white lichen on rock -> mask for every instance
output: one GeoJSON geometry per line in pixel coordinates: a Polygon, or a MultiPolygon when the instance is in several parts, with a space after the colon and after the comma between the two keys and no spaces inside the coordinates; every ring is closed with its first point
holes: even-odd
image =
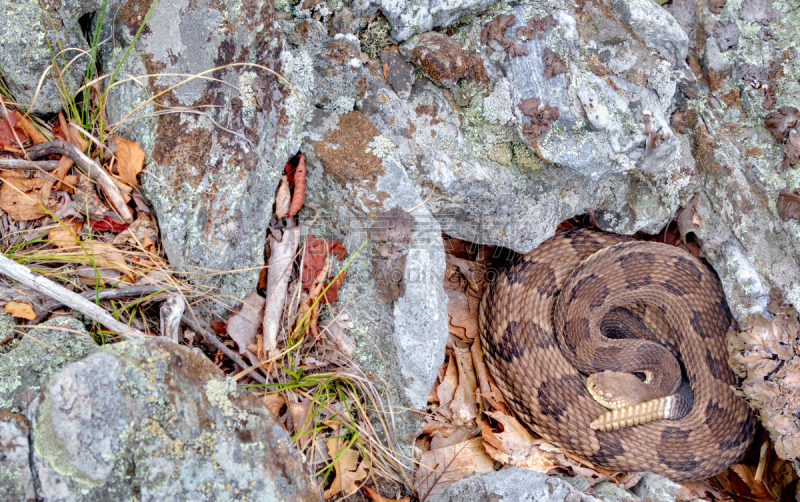
{"type": "Polygon", "coordinates": [[[513,105],[511,93],[511,86],[508,79],[504,78],[496,84],[492,93],[483,100],[483,116],[489,122],[495,124],[505,124],[514,120],[515,116],[513,110],[513,105]]]}
{"type": "Polygon", "coordinates": [[[395,151],[395,147],[394,143],[383,135],[378,135],[373,138],[373,141],[368,144],[368,148],[366,149],[366,153],[370,153],[376,157],[382,159],[392,156],[395,151]]]}
{"type": "Polygon", "coordinates": [[[238,77],[238,87],[241,93],[242,109],[245,112],[251,112],[256,109],[257,103],[254,91],[252,87],[252,83],[257,77],[256,73],[249,71],[245,71],[238,77]]]}

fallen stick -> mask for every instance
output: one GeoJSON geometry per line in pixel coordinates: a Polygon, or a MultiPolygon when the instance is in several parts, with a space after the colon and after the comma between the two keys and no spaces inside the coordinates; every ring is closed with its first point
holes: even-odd
{"type": "MultiPolygon", "coordinates": [[[[200,326],[191,313],[184,313],[181,320],[194,331],[201,334],[209,344],[221,351],[237,365],[244,370],[246,370],[251,367],[233,350],[228,347],[222,342],[210,331],[200,326]]],[[[266,384],[266,378],[254,369],[248,373],[251,378],[262,384],[266,384]]]]}
{"type": "Polygon", "coordinates": [[[5,275],[40,293],[59,300],[63,304],[83,314],[104,326],[111,331],[115,332],[125,340],[134,340],[140,337],[146,337],[147,335],[115,319],[102,308],[46,278],[34,275],[30,269],[0,254],[0,273],[5,275]]]}
{"type": "Polygon", "coordinates": [[[40,161],[33,161],[22,159],[0,159],[0,169],[36,170],[51,171],[55,170],[58,167],[59,161],[46,160],[40,161]]]}
{"type": "Polygon", "coordinates": [[[124,222],[130,223],[134,220],[131,211],[113,180],[107,172],[93,160],[85,155],[73,144],[62,140],[55,140],[27,148],[26,153],[31,160],[50,155],[64,155],[68,157],[88,174],[90,178],[98,183],[110,204],[114,207],[124,222]]]}

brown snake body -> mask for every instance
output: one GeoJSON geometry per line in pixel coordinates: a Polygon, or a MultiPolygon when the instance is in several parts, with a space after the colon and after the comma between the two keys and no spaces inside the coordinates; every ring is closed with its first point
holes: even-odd
{"type": "Polygon", "coordinates": [[[719,279],[707,266],[681,249],[661,244],[633,241],[626,237],[584,229],[560,231],[533,251],[520,257],[485,294],[480,309],[481,342],[489,369],[510,407],[524,424],[550,442],[602,468],[624,471],[649,471],[678,480],[702,479],[720,472],[737,460],[751,442],[756,421],[747,404],[733,393],[734,376],[728,367],[725,336],[733,321],[719,279]],[[629,341],[617,328],[626,322],[653,327],[654,335],[632,335],[659,340],[682,361],[683,375],[693,394],[692,408],[680,419],[660,420],[606,432],[591,429],[590,424],[608,410],[595,402],[585,388],[585,374],[603,370],[600,364],[617,353],[636,354],[623,348],[629,341]],[[599,348],[583,348],[578,337],[592,326],[607,330],[599,348]],[[581,353],[590,358],[578,371],[567,358],[581,353]],[[572,308],[568,314],[554,312],[557,307],[572,308]],[[567,284],[563,299],[558,298],[567,284]]]}

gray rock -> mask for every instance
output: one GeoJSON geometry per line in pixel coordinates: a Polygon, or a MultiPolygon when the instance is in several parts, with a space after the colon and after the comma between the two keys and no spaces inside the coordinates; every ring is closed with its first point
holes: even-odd
{"type": "Polygon", "coordinates": [[[25,417],[21,415],[0,411],[0,484],[3,488],[3,499],[9,502],[36,500],[33,478],[30,466],[30,444],[29,439],[30,425],[25,417]]]}
{"type": "Polygon", "coordinates": [[[27,415],[33,426],[33,466],[39,484],[37,496],[43,501],[60,500],[224,500],[245,497],[251,500],[274,501],[319,501],[321,496],[301,454],[292,447],[288,435],[259,400],[249,392],[238,391],[233,381],[225,378],[204,354],[160,338],[103,346],[86,358],[69,365],[50,379],[37,400],[28,408],[27,415]]]}
{"type": "Polygon", "coordinates": [[[77,17],[62,18],[59,11],[62,6],[58,0],[43,3],[26,1],[3,0],[0,4],[0,60],[0,73],[12,95],[22,109],[30,109],[33,113],[54,114],[63,108],[60,91],[72,94],[84,83],[87,61],[85,56],[79,58],[79,51],[90,48],[81,33],[77,17]],[[56,60],[58,68],[63,72],[62,82],[54,70],[47,68],[54,63],[54,58],[61,48],[67,49],[56,60]],[[43,85],[39,89],[39,81],[41,77],[43,85]],[[74,59],[67,70],[67,64],[74,59]]]}
{"type": "Polygon", "coordinates": [[[510,468],[497,471],[469,476],[450,485],[441,491],[433,494],[427,500],[431,502],[483,502],[489,500],[497,500],[521,502],[533,502],[545,500],[553,502],[599,502],[601,499],[582,493],[560,478],[529,470],[517,468],[510,468]]]}
{"type": "MultiPolygon", "coordinates": [[[[371,273],[372,244],[368,244],[355,258],[347,272],[347,278],[339,292],[339,302],[347,303],[350,320],[354,322],[358,345],[354,361],[367,373],[373,373],[389,384],[394,405],[420,411],[425,411],[428,395],[443,359],[445,342],[448,335],[446,305],[447,300],[442,285],[445,266],[441,227],[424,205],[417,189],[396,157],[394,144],[382,135],[362,112],[355,111],[342,115],[317,109],[307,129],[302,148],[307,164],[307,202],[321,210],[323,235],[330,235],[342,240],[348,251],[355,252],[367,237],[367,231],[379,214],[398,205],[407,210],[417,208],[411,213],[416,223],[406,259],[404,295],[392,303],[383,303],[377,299],[377,285],[371,273]]],[[[416,417],[406,414],[399,416],[397,438],[400,446],[408,452],[417,434],[418,422],[416,417]]],[[[310,230],[319,234],[318,227],[310,230]]]]}
{"type": "Polygon", "coordinates": [[[476,14],[482,12],[489,6],[493,4],[495,0],[427,0],[420,2],[410,2],[399,0],[365,0],[359,4],[358,10],[363,13],[378,6],[392,27],[392,37],[400,43],[415,34],[428,31],[435,27],[448,25],[468,14],[476,14]]]}
{"type": "Polygon", "coordinates": [[[631,490],[636,496],[642,499],[651,499],[658,502],[675,500],[676,493],[682,486],[664,477],[651,473],[642,473],[642,478],[631,490]]]}
{"type": "Polygon", "coordinates": [[[651,473],[644,473],[640,481],[628,491],[615,483],[607,480],[590,487],[583,477],[570,478],[558,476],[551,476],[531,470],[512,467],[493,472],[468,476],[431,495],[427,500],[431,502],[481,502],[489,500],[505,500],[520,502],[546,500],[556,502],[562,501],[567,502],[631,502],[648,500],[652,502],[674,502],[676,492],[681,486],[665,478],[651,473]]]}
{"type": "Polygon", "coordinates": [[[652,0],[612,0],[611,5],[619,20],[632,28],[632,32],[649,47],[655,50],[674,67],[684,67],[688,49],[688,37],[676,20],[665,10],[654,6],[652,0]]]}
{"type": "Polygon", "coordinates": [[[80,359],[97,346],[80,321],[70,316],[52,318],[34,329],[26,330],[26,335],[18,341],[8,353],[0,354],[0,409],[16,413],[23,413],[31,399],[38,394],[40,382],[68,364],[80,359]]]}
{"type": "MultiPolygon", "coordinates": [[[[178,0],[158,3],[122,67],[121,75],[160,75],[118,85],[109,96],[108,111],[112,121],[125,119],[122,131],[129,130],[151,157],[143,176],[143,190],[158,219],[163,244],[172,266],[191,274],[207,269],[227,272],[203,279],[218,288],[218,299],[227,295],[242,298],[256,286],[258,264],[262,266],[266,224],[272,211],[272,197],[287,159],[299,149],[298,132],[308,107],[305,101],[310,89],[303,63],[294,60],[286,49],[270,2],[232,0],[220,2],[178,0]],[[141,104],[156,95],[159,106],[141,104]],[[198,76],[190,79],[176,75],[198,76]]],[[[117,17],[108,16],[104,33],[114,34],[118,50],[104,53],[105,73],[113,72],[133,39],[146,13],[141,6],[121,9],[117,17]]]]}
{"type": "Polygon", "coordinates": [[[740,29],[734,20],[722,20],[717,23],[717,25],[714,31],[714,36],[721,52],[725,52],[738,44],[740,36],[740,29]]]}

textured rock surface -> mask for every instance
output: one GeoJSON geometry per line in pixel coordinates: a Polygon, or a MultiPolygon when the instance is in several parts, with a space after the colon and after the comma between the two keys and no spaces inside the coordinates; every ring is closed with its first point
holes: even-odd
{"type": "Polygon", "coordinates": [[[50,379],[37,400],[26,411],[33,428],[33,467],[39,482],[37,495],[43,500],[223,500],[242,499],[268,501],[320,501],[315,483],[301,454],[292,448],[288,435],[259,400],[250,393],[239,391],[233,381],[223,378],[218,369],[200,351],[180,346],[163,339],[149,339],[106,346],[77,362],[70,364],[50,379]]]}
{"type": "Polygon", "coordinates": [[[487,7],[494,3],[494,0],[425,0],[418,2],[409,2],[401,0],[372,0],[363,2],[359,6],[361,11],[365,11],[371,8],[379,7],[382,13],[392,25],[392,35],[396,42],[403,41],[415,34],[428,31],[435,27],[449,25],[464,15],[480,13],[487,7]]]}
{"type": "Polygon", "coordinates": [[[522,502],[531,502],[545,500],[556,502],[625,502],[632,501],[673,502],[680,485],[659,476],[646,472],[640,481],[630,490],[626,490],[611,482],[601,482],[590,489],[587,482],[581,478],[563,478],[559,476],[548,476],[542,473],[518,468],[508,468],[503,470],[466,477],[427,498],[431,502],[481,502],[489,500],[510,500],[522,502]],[[585,491],[595,495],[588,495],[585,491]]]}
{"type": "Polygon", "coordinates": [[[518,468],[510,468],[489,473],[470,476],[460,480],[428,498],[429,502],[481,502],[489,500],[512,500],[522,502],[531,502],[545,500],[556,502],[600,502],[598,498],[584,494],[560,478],[548,476],[542,473],[518,468]]]}
{"type": "MultiPolygon", "coordinates": [[[[365,372],[381,376],[378,380],[390,384],[394,406],[419,411],[425,411],[428,393],[434,382],[443,357],[448,332],[445,294],[442,286],[445,264],[441,228],[423,204],[419,193],[394,155],[392,143],[386,140],[363,113],[356,111],[341,115],[331,111],[316,110],[302,148],[306,157],[308,202],[319,209],[324,216],[320,226],[310,228],[311,232],[322,231],[340,238],[348,250],[356,250],[367,237],[367,230],[375,221],[377,214],[398,206],[411,211],[416,224],[406,259],[405,294],[392,303],[383,303],[377,297],[377,286],[371,272],[372,245],[365,247],[347,270],[348,277],[339,293],[339,301],[347,302],[350,320],[354,322],[359,344],[355,361],[365,372]]],[[[407,413],[399,414],[397,438],[403,448],[408,449],[417,435],[418,417],[407,413]]]]}
{"type": "Polygon", "coordinates": [[[23,109],[28,109],[33,102],[32,112],[46,114],[55,113],[63,108],[60,91],[62,87],[57,74],[47,68],[54,63],[54,55],[62,48],[68,48],[59,57],[58,66],[64,72],[63,83],[68,92],[74,92],[82,85],[87,63],[86,57],[77,57],[65,72],[65,64],[89,48],[82,35],[77,16],[64,9],[58,0],[39,2],[4,0],[0,2],[0,53],[4,56],[0,65],[0,74],[11,93],[23,109]],[[40,89],[38,83],[44,75],[40,89]]]}
{"type": "Polygon", "coordinates": [[[10,351],[0,355],[0,409],[16,413],[23,413],[31,399],[39,392],[40,382],[65,366],[83,357],[97,345],[90,336],[81,322],[69,316],[55,318],[45,322],[35,329],[27,330],[27,335],[16,341],[10,351]]]}
{"type": "Polygon", "coordinates": [[[0,411],[0,485],[3,491],[3,500],[10,502],[35,500],[34,482],[30,464],[30,444],[29,440],[30,424],[24,416],[3,411],[0,411]]]}
{"type": "MultiPolygon", "coordinates": [[[[143,189],[158,218],[162,241],[172,266],[193,273],[207,269],[227,272],[263,264],[263,250],[275,187],[288,157],[298,149],[297,129],[302,94],[293,94],[286,81],[262,68],[266,67],[289,78],[300,69],[289,60],[280,31],[276,29],[272,1],[193,2],[180,0],[158,3],[119,72],[123,76],[161,75],[116,86],[109,95],[108,112],[112,123],[125,119],[121,131],[129,131],[151,156],[143,178],[143,189]],[[153,103],[143,104],[155,95],[153,103]]],[[[104,72],[113,73],[147,14],[143,6],[127,3],[116,16],[107,15],[103,30],[121,49],[103,51],[104,72]]],[[[216,275],[211,278],[222,294],[243,297],[255,286],[257,270],[216,275]]],[[[96,10],[101,2],[83,2],[77,15],[96,10]]],[[[303,85],[295,84],[295,90],[302,91],[303,85]]]]}

